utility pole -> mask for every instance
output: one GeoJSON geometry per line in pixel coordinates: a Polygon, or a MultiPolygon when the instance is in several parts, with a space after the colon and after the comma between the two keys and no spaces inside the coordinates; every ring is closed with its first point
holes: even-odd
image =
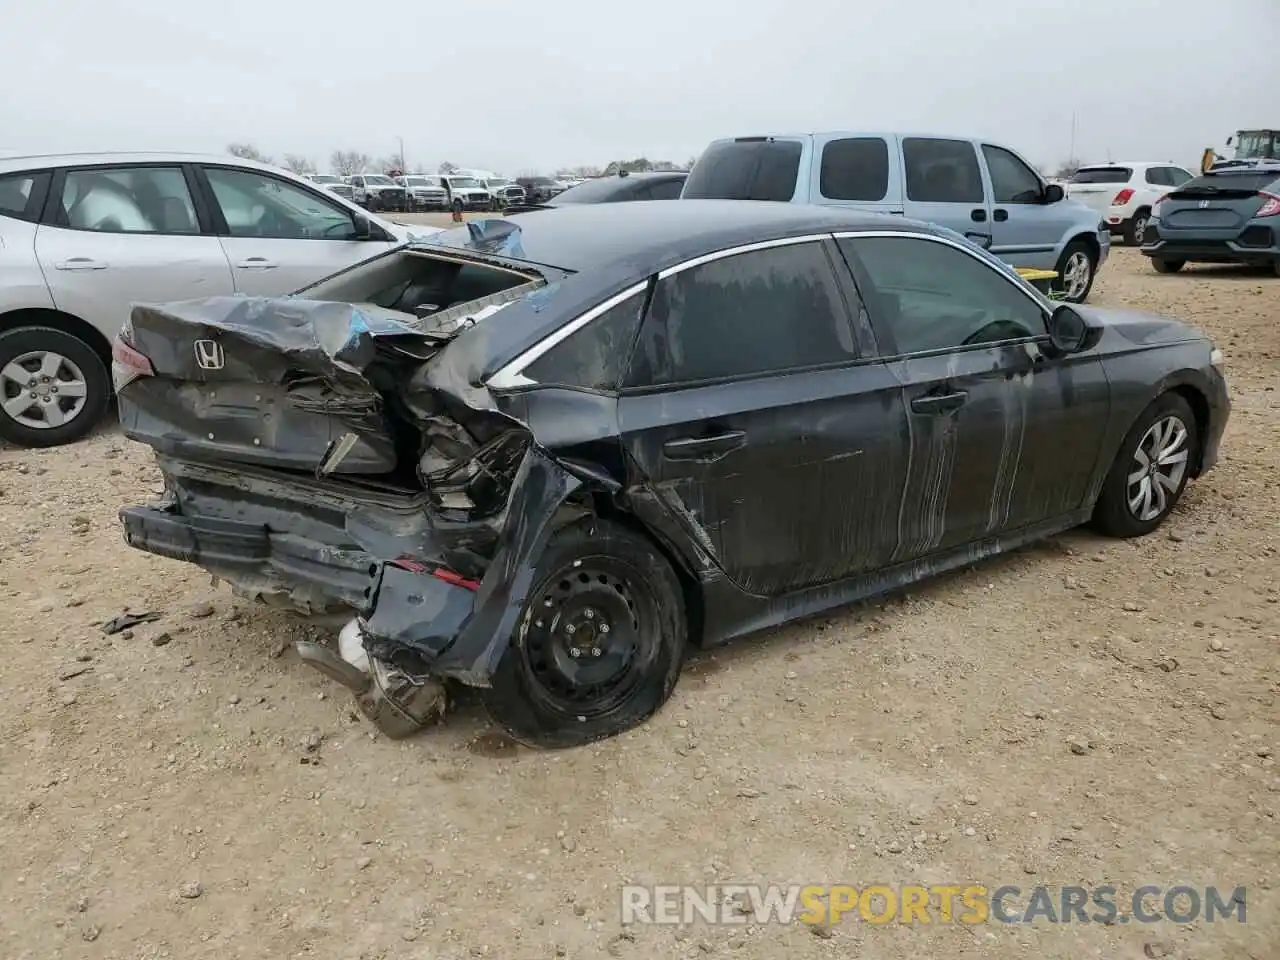
{"type": "Polygon", "coordinates": [[[1077,121],[1077,115],[1073,111],[1071,122],[1071,133],[1069,158],[1073,163],[1079,159],[1076,155],[1076,143],[1077,121]]]}
{"type": "Polygon", "coordinates": [[[397,137],[399,144],[399,152],[400,168],[403,173],[407,172],[405,164],[404,142],[402,137],[397,137]]]}

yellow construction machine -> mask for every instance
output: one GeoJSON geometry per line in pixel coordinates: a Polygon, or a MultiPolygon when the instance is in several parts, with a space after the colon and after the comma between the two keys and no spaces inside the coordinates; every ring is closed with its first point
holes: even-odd
{"type": "Polygon", "coordinates": [[[1267,159],[1280,159],[1280,130],[1262,129],[1236,131],[1235,137],[1228,137],[1226,143],[1229,148],[1234,144],[1234,156],[1228,157],[1218,153],[1214,147],[1207,147],[1202,155],[1201,172],[1205,173],[1216,164],[1267,159]]]}

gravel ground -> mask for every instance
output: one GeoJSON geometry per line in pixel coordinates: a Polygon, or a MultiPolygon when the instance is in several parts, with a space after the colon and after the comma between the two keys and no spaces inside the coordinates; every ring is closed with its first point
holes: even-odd
{"type": "Polygon", "coordinates": [[[192,567],[127,549],[118,531],[116,508],[147,499],[160,479],[147,452],[107,427],[82,445],[44,452],[0,449],[0,648],[7,660],[0,684],[0,955],[12,958],[567,958],[806,957],[1275,958],[1280,944],[1277,735],[1280,652],[1278,592],[1280,281],[1250,271],[1200,269],[1162,278],[1131,250],[1118,250],[1099,278],[1096,302],[1176,313],[1207,329],[1227,354],[1235,406],[1219,468],[1191,487],[1166,527],[1146,539],[1119,543],[1079,531],[824,620],[786,628],[693,661],[668,707],[639,731],[585,749],[549,754],[515,747],[466,702],[443,726],[401,743],[375,737],[342,690],[296,660],[289,643],[316,628],[236,601],[192,567]],[[1247,922],[870,925],[852,918],[830,930],[778,925],[621,926],[619,884],[737,882],[1115,885],[1124,897],[1140,884],[1247,887],[1247,922]],[[160,620],[108,638],[97,625],[125,610],[162,612],[160,620]]]}

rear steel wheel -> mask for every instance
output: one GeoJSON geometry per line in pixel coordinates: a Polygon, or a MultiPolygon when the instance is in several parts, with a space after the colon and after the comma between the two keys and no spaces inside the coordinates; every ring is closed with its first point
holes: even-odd
{"type": "Polygon", "coordinates": [[[555,533],[538,565],[535,581],[512,641],[489,687],[480,691],[490,714],[518,740],[539,747],[572,747],[610,736],[637,725],[661,707],[673,689],[682,664],[687,634],[681,585],[666,560],[642,534],[622,525],[597,520],[576,524],[555,533]]]}

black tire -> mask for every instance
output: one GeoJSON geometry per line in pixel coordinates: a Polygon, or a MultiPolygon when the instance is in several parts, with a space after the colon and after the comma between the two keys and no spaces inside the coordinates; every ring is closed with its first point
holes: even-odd
{"type": "Polygon", "coordinates": [[[1140,208],[1124,225],[1123,232],[1125,243],[1130,246],[1141,246],[1143,236],[1149,217],[1149,208],[1140,208]]]}
{"type": "Polygon", "coordinates": [[[464,203],[460,200],[454,200],[451,206],[451,211],[461,214],[464,209],[464,203]]]}
{"type": "Polygon", "coordinates": [[[687,641],[687,622],[680,583],[666,558],[642,535],[617,523],[595,520],[575,523],[555,533],[538,563],[530,597],[511,642],[492,679],[492,686],[479,691],[490,716],[518,741],[537,748],[570,748],[613,736],[644,722],[667,701],[679,677],[687,641]],[[577,685],[568,672],[586,674],[577,685]]]}
{"type": "Polygon", "coordinates": [[[1172,260],[1166,259],[1152,258],[1152,265],[1156,272],[1163,274],[1171,274],[1176,273],[1184,267],[1186,262],[1185,260],[1172,260]]]}
{"type": "Polygon", "coordinates": [[[1272,261],[1271,267],[1273,272],[1276,277],[1280,278],[1280,259],[1275,259],[1277,260],[1272,261]]]}
{"type": "Polygon", "coordinates": [[[365,207],[370,212],[376,212],[378,209],[378,202],[376,196],[370,193],[366,200],[365,207]]]}
{"type": "MultiPolygon", "coordinates": [[[[15,329],[0,335],[0,371],[22,356],[37,353],[58,354],[79,369],[85,385],[84,402],[74,416],[57,426],[38,428],[19,423],[0,407],[0,438],[24,447],[54,447],[74,442],[84,437],[98,425],[111,399],[111,385],[110,374],[98,353],[81,339],[58,329],[40,326],[30,326],[15,329]]],[[[7,377],[0,377],[0,404],[20,395],[7,377]]],[[[64,394],[49,401],[59,405],[59,410],[65,410],[74,403],[64,394]]],[[[50,383],[42,386],[56,387],[58,377],[67,378],[71,368],[64,366],[50,383]]]]}
{"type": "Polygon", "coordinates": [[[1082,240],[1074,240],[1068,244],[1061,255],[1056,267],[1059,279],[1054,281],[1056,290],[1063,295],[1062,299],[1067,302],[1082,303],[1086,301],[1091,290],[1096,276],[1097,256],[1089,244],[1082,240]],[[1088,266],[1088,279],[1083,289],[1073,296],[1067,296],[1064,281],[1068,263],[1080,253],[1086,258],[1088,266]]]}
{"type": "MultiPolygon", "coordinates": [[[[1093,525],[1101,532],[1112,537],[1125,538],[1145,535],[1156,529],[1174,509],[1191,475],[1191,466],[1199,452],[1198,427],[1191,407],[1184,398],[1170,391],[1158,397],[1138,417],[1121,444],[1115,460],[1103,483],[1093,516],[1093,525]],[[1163,491],[1164,505],[1154,516],[1143,516],[1131,509],[1129,503],[1131,476],[1139,475],[1142,466],[1137,454],[1141,444],[1146,452],[1149,432],[1159,423],[1167,422],[1172,418],[1180,424],[1186,435],[1180,449],[1185,453],[1181,472],[1172,488],[1149,474],[1146,479],[1151,489],[1163,491]]],[[[1134,493],[1139,494],[1142,490],[1135,485],[1134,493]]]]}

